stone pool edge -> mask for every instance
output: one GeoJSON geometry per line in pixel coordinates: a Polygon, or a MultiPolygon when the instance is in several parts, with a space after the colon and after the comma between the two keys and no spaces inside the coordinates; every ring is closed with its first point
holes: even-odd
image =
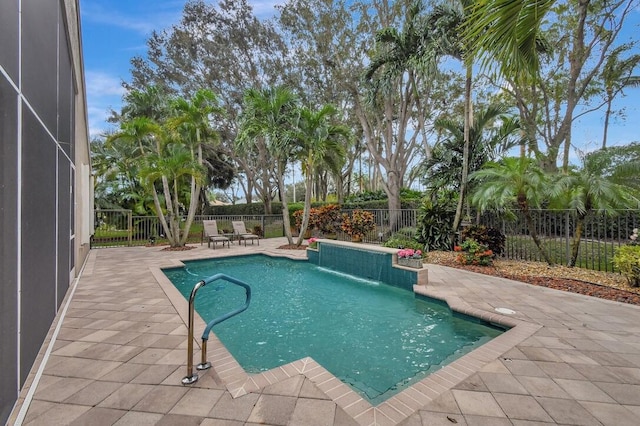
{"type": "MultiPolygon", "coordinates": [[[[198,374],[203,375],[213,373],[225,386],[234,399],[297,375],[303,375],[312,382],[334,402],[361,425],[394,425],[404,420],[447,391],[534,334],[542,325],[530,323],[500,314],[473,308],[458,296],[437,294],[424,285],[413,285],[414,293],[445,302],[452,311],[480,319],[509,329],[499,336],[450,363],[381,403],[373,406],[309,356],[258,374],[248,375],[241,366],[212,331],[208,341],[208,359],[213,365],[211,369],[198,374]]],[[[182,262],[177,261],[162,267],[150,267],[150,271],[185,324],[188,325],[188,302],[164,274],[161,269],[183,266],[182,262]]],[[[196,312],[194,320],[194,329],[195,343],[194,364],[200,360],[200,337],[207,325],[196,312]]],[[[285,255],[280,256],[268,253],[260,253],[273,257],[284,257],[296,260],[303,260],[285,255]]],[[[185,352],[185,363],[184,372],[187,373],[185,352]]]]}

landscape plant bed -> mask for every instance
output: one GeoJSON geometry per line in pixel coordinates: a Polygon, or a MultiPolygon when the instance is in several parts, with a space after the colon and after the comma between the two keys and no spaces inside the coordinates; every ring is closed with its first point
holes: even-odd
{"type": "Polygon", "coordinates": [[[640,288],[629,286],[624,278],[619,274],[596,271],[578,268],[569,268],[562,266],[556,266],[552,267],[542,262],[512,261],[496,260],[493,266],[462,265],[455,261],[455,252],[430,252],[428,256],[428,262],[470,271],[483,274],[501,277],[540,286],[631,304],[640,305],[640,288]]]}

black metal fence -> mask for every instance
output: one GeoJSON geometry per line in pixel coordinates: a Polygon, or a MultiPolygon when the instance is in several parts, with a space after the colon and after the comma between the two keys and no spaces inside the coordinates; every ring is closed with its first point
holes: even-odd
{"type": "MultiPolygon", "coordinates": [[[[600,213],[591,213],[585,218],[576,266],[605,271],[613,271],[612,259],[616,248],[629,242],[634,228],[640,228],[640,210],[623,210],[611,215],[600,213]]],[[[96,228],[91,247],[101,247],[145,245],[153,241],[157,244],[163,242],[163,230],[156,216],[134,216],[130,210],[96,210],[96,228]]],[[[557,264],[568,264],[571,253],[571,246],[577,222],[575,212],[562,210],[536,210],[531,212],[536,231],[543,242],[548,256],[557,264]]],[[[523,215],[517,212],[511,215],[492,213],[474,215],[471,222],[499,229],[505,234],[506,240],[503,258],[525,260],[542,261],[543,257],[535,244],[523,215]]],[[[212,216],[196,216],[190,231],[189,242],[202,242],[202,220],[215,219],[221,232],[232,232],[231,221],[238,220],[244,221],[247,229],[263,238],[271,238],[285,236],[282,215],[216,215],[212,216]]],[[[404,210],[392,211],[381,209],[368,211],[374,214],[376,227],[364,236],[363,242],[379,244],[397,232],[410,235],[418,228],[418,210],[404,210]]],[[[337,227],[336,238],[340,240],[350,240],[349,236],[337,227]]]]}
{"type": "MultiPolygon", "coordinates": [[[[640,227],[640,210],[623,210],[610,214],[595,212],[588,214],[584,219],[576,266],[603,271],[613,271],[612,261],[616,248],[629,242],[634,229],[640,227]]],[[[535,210],[531,212],[536,232],[543,242],[546,253],[554,263],[565,265],[569,264],[572,244],[578,220],[574,211],[562,210],[535,210]]],[[[480,224],[499,229],[505,234],[506,240],[504,258],[541,261],[543,257],[534,242],[523,214],[517,213],[513,216],[503,216],[493,213],[481,215],[479,220],[480,224]]]]}

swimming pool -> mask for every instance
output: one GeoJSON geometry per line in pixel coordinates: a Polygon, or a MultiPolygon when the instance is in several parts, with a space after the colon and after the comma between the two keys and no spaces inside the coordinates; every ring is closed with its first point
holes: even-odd
{"type": "MultiPolygon", "coordinates": [[[[222,272],[243,281],[252,286],[252,301],[248,310],[214,327],[214,332],[247,372],[255,373],[310,356],[374,405],[386,399],[435,370],[500,334],[500,330],[452,313],[448,308],[440,303],[416,296],[412,292],[380,283],[335,273],[305,262],[259,255],[252,255],[185,262],[185,267],[163,270],[186,299],[197,280],[222,272]]],[[[229,284],[216,282],[200,291],[196,300],[196,309],[205,322],[242,304],[245,290],[229,284]]]]}

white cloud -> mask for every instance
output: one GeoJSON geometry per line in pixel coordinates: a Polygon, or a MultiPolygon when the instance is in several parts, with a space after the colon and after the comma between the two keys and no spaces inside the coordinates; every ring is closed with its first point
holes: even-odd
{"type": "Polygon", "coordinates": [[[284,4],[285,2],[281,0],[273,1],[265,1],[255,0],[247,2],[252,6],[255,17],[261,18],[272,17],[276,11],[275,6],[280,4],[284,4]]]}
{"type": "Polygon", "coordinates": [[[90,97],[113,96],[122,96],[125,92],[120,79],[104,72],[98,71],[86,71],[85,76],[86,80],[87,94],[90,97]]]}
{"type": "Polygon", "coordinates": [[[82,6],[82,19],[95,23],[118,27],[133,31],[141,34],[147,36],[154,30],[160,30],[166,28],[175,23],[180,19],[185,0],[158,2],[156,0],[150,1],[137,1],[128,5],[128,9],[126,13],[115,9],[115,7],[122,9],[121,5],[116,6],[111,8],[104,4],[97,4],[94,2],[85,2],[82,6]]]}

